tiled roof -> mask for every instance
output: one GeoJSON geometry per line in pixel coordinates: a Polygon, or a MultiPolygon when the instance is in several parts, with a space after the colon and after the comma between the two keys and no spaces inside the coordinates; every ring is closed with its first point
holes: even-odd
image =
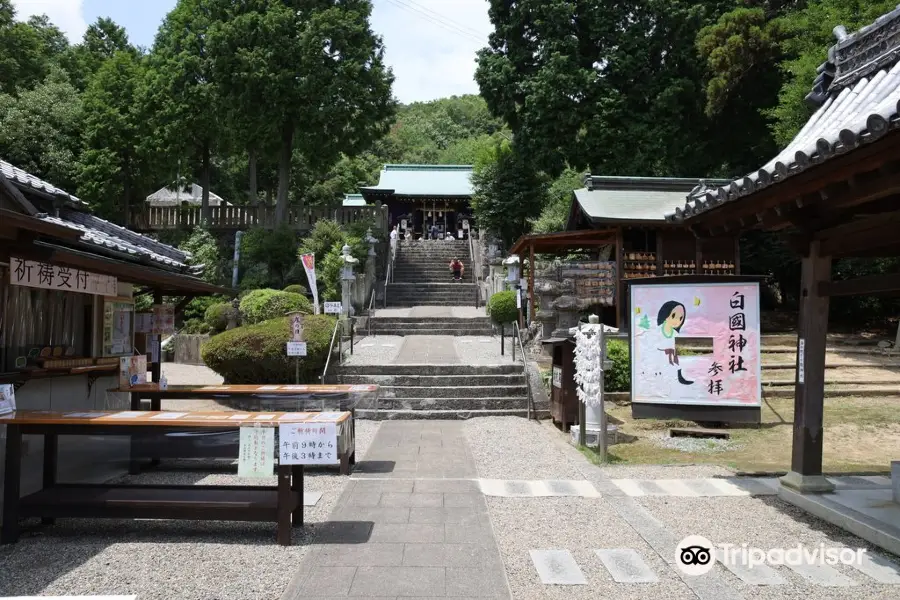
{"type": "Polygon", "coordinates": [[[427,196],[470,197],[474,194],[471,182],[471,176],[474,168],[470,165],[429,165],[389,164],[384,166],[377,186],[359,188],[364,192],[392,191],[395,195],[408,196],[427,196]]]}
{"type": "MultiPolygon", "coordinates": [[[[89,213],[69,207],[58,208],[58,216],[52,216],[46,212],[37,214],[36,218],[82,232],[80,240],[84,243],[105,248],[129,255],[141,262],[148,260],[171,269],[182,271],[188,269],[187,262],[192,258],[190,254],[97,217],[89,213]]],[[[26,194],[35,190],[61,198],[70,199],[81,207],[84,203],[62,190],[51,185],[0,159],[0,173],[26,194]]],[[[32,197],[40,207],[42,198],[38,195],[32,197]]]]}
{"type": "Polygon", "coordinates": [[[839,42],[829,50],[829,61],[821,66],[813,90],[807,97],[807,101],[820,107],[793,140],[780,154],[756,171],[698,197],[690,198],[667,219],[680,221],[783,181],[807,169],[879,138],[900,125],[898,105],[900,101],[900,6],[849,37],[841,26],[834,29],[839,42]]]}
{"type": "MultiPolygon", "coordinates": [[[[194,205],[200,205],[202,201],[203,188],[196,184],[192,184],[189,190],[183,186],[179,190],[175,190],[164,187],[150,195],[146,199],[149,204],[153,206],[174,206],[184,202],[194,205]]],[[[218,206],[228,204],[219,196],[210,190],[209,199],[210,206],[218,206]]]]}
{"type": "Polygon", "coordinates": [[[345,194],[342,206],[345,207],[361,206],[365,206],[366,202],[362,194],[345,194]]]}
{"type": "Polygon", "coordinates": [[[665,221],[666,215],[684,203],[686,194],[699,193],[706,190],[706,185],[723,185],[727,180],[707,180],[680,178],[653,178],[607,177],[587,175],[584,181],[585,187],[574,191],[575,200],[583,212],[592,219],[603,221],[665,221]]]}
{"type": "Polygon", "coordinates": [[[0,173],[19,188],[25,191],[33,190],[76,203],[84,205],[85,203],[78,198],[51,184],[38,178],[15,166],[5,161],[0,160],[0,173]]]}

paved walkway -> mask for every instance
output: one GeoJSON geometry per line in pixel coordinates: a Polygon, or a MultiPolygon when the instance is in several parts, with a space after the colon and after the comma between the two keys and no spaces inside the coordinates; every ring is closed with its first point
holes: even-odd
{"type": "MultiPolygon", "coordinates": [[[[388,365],[496,365],[513,363],[512,340],[507,337],[502,354],[500,337],[432,335],[391,336],[377,335],[359,340],[355,345],[353,354],[344,360],[343,366],[388,365]]],[[[521,362],[521,352],[516,349],[516,361],[521,362]]]]}
{"type": "Polygon", "coordinates": [[[510,594],[503,564],[492,529],[486,502],[478,487],[475,463],[464,437],[461,422],[419,421],[383,422],[368,453],[351,481],[283,597],[284,600],[312,600],[336,597],[393,598],[437,597],[510,599],[510,594]]]}

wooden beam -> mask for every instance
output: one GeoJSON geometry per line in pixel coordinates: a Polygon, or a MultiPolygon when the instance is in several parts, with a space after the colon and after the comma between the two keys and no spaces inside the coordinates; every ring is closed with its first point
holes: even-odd
{"type": "Polygon", "coordinates": [[[900,211],[886,215],[882,214],[874,215],[815,233],[814,238],[822,242],[822,252],[834,256],[849,256],[855,251],[864,251],[896,243],[900,229],[900,211]]]}
{"type": "Polygon", "coordinates": [[[873,295],[900,292],[900,273],[892,273],[838,281],[820,281],[818,285],[818,292],[821,296],[828,297],[859,295],[873,295]]]}
{"type": "Polygon", "coordinates": [[[824,381],[829,299],[819,292],[821,283],[831,280],[831,257],[821,255],[819,241],[810,243],[806,257],[802,260],[796,372],[795,377],[795,400],[791,470],[802,477],[822,477],[824,390],[824,381]]]}

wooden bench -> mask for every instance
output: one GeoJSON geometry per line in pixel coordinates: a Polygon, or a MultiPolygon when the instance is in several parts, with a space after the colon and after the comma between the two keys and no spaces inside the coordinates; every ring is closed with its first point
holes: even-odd
{"type": "MultiPolygon", "coordinates": [[[[149,401],[150,411],[161,411],[161,400],[173,401],[206,399],[235,404],[241,409],[253,411],[292,411],[325,410],[350,411],[350,431],[339,433],[339,442],[342,446],[340,468],[340,474],[349,475],[355,462],[355,409],[354,394],[374,394],[377,403],[378,385],[220,385],[198,386],[169,386],[163,391],[156,382],[125,388],[112,388],[109,392],[130,394],[131,411],[141,411],[144,400],[149,401]]],[[[138,473],[140,469],[136,456],[132,458],[131,473],[138,473]]],[[[158,464],[160,458],[170,458],[160,455],[151,457],[153,464],[158,464]]]]}
{"type": "MultiPolygon", "coordinates": [[[[0,417],[0,425],[7,425],[3,502],[3,522],[0,531],[0,544],[14,543],[19,537],[19,518],[32,517],[41,518],[43,523],[52,524],[56,518],[133,518],[250,521],[273,522],[277,524],[277,542],[282,545],[291,545],[291,528],[303,525],[303,465],[280,465],[276,466],[277,486],[231,486],[58,484],[58,436],[144,436],[189,429],[208,431],[234,431],[236,423],[230,412],[201,412],[185,413],[176,418],[158,418],[162,413],[153,411],[139,414],[116,411],[98,411],[87,413],[40,411],[19,411],[0,417]],[[23,435],[40,435],[44,437],[43,488],[35,493],[20,498],[23,435]]],[[[349,433],[351,416],[343,411],[327,421],[314,414],[276,413],[272,419],[258,420],[259,413],[250,413],[246,421],[262,427],[274,427],[280,424],[332,422],[349,433]]]]}

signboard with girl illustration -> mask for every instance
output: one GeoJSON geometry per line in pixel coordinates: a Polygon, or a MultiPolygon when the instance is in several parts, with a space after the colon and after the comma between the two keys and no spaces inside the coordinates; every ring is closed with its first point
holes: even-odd
{"type": "Polygon", "coordinates": [[[733,283],[685,284],[634,284],[631,288],[631,354],[633,403],[674,404],[705,406],[761,407],[761,393],[759,283],[738,282],[733,283]],[[677,341],[690,338],[691,346],[683,346],[677,341]]]}

